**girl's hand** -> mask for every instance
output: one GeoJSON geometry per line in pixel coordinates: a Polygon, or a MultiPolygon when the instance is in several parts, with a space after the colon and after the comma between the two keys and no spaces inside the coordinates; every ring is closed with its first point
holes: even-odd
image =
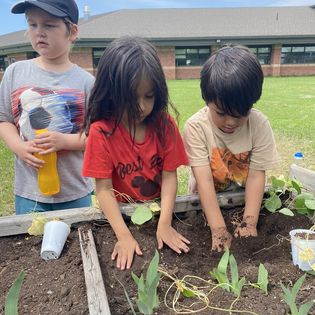
{"type": "Polygon", "coordinates": [[[245,217],[244,217],[242,222],[238,224],[234,232],[234,237],[250,237],[248,236],[256,237],[257,235],[257,229],[256,227],[257,223],[255,219],[251,216],[247,216],[245,217]]]}
{"type": "Polygon", "coordinates": [[[40,154],[46,154],[59,151],[63,149],[65,145],[65,137],[66,135],[62,133],[54,131],[48,131],[36,136],[34,142],[38,147],[42,149],[40,154]]]}
{"type": "Polygon", "coordinates": [[[230,247],[232,239],[232,235],[227,231],[226,227],[220,227],[222,228],[217,228],[212,230],[212,250],[216,250],[216,251],[220,252],[225,249],[227,249],[230,247]]]}
{"type": "Polygon", "coordinates": [[[158,247],[159,250],[163,248],[163,242],[167,245],[173,250],[179,254],[183,252],[187,253],[189,251],[189,247],[186,245],[191,243],[191,242],[179,233],[171,226],[167,224],[158,224],[158,226],[156,234],[157,239],[158,247]]]}
{"type": "Polygon", "coordinates": [[[112,260],[116,260],[116,266],[118,269],[125,270],[125,268],[129,269],[131,266],[133,259],[134,253],[135,251],[137,255],[142,255],[142,252],[138,243],[132,236],[117,241],[114,248],[113,252],[111,256],[112,260]]]}
{"type": "Polygon", "coordinates": [[[35,145],[34,141],[24,141],[26,142],[21,142],[21,144],[16,152],[16,153],[20,159],[33,168],[37,170],[43,166],[45,162],[42,160],[37,158],[32,154],[41,152],[42,150],[35,145]]]}

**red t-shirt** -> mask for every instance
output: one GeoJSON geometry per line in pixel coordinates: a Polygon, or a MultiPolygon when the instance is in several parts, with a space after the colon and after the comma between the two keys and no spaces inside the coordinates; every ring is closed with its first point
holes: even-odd
{"type": "MultiPolygon", "coordinates": [[[[165,135],[165,145],[163,146],[155,132],[151,128],[147,127],[145,137],[143,142],[133,142],[128,132],[121,123],[112,135],[107,134],[113,130],[113,123],[106,121],[99,121],[95,122],[91,125],[87,141],[82,174],[87,177],[100,178],[111,178],[114,189],[129,196],[135,201],[150,200],[160,196],[161,188],[161,179],[162,171],[174,171],[181,165],[188,165],[188,159],[183,144],[181,136],[173,119],[171,117],[171,123],[174,128],[167,125],[165,135]]],[[[118,201],[122,201],[126,202],[126,199],[117,196],[118,201]]]]}

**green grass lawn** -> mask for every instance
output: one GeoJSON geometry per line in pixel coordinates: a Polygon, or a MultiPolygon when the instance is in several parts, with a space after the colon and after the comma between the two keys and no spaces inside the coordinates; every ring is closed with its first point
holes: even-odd
{"type": "MultiPolygon", "coordinates": [[[[263,112],[269,119],[275,135],[277,142],[278,149],[281,155],[282,161],[281,167],[271,173],[277,176],[281,174],[287,175],[295,151],[302,151],[305,156],[305,161],[308,167],[315,170],[315,76],[311,77],[299,77],[265,78],[262,99],[254,106],[263,112]]],[[[168,82],[171,98],[180,113],[180,130],[182,130],[185,121],[193,114],[205,104],[200,96],[199,80],[179,80],[168,82]]],[[[13,155],[10,153],[0,141],[0,215],[8,214],[13,212],[13,155]]],[[[186,167],[179,170],[179,194],[185,194],[187,190],[188,172],[186,167]]]]}

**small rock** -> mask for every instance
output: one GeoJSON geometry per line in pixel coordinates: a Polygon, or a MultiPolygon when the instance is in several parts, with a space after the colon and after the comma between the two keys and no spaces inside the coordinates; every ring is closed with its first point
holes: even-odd
{"type": "Polygon", "coordinates": [[[60,296],[63,298],[69,295],[70,291],[70,288],[64,287],[62,287],[60,292],[60,296]]]}

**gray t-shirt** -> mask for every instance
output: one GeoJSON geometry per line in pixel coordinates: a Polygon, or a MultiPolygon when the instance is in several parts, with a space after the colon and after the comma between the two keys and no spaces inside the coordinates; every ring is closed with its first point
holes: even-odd
{"type": "MultiPolygon", "coordinates": [[[[0,121],[13,123],[17,128],[21,137],[25,141],[33,139],[35,135],[35,130],[44,129],[70,134],[79,132],[83,120],[87,98],[94,82],[94,77],[90,74],[76,65],[66,72],[60,73],[47,71],[37,66],[33,60],[15,62],[7,68],[0,86],[0,121]]],[[[83,151],[65,151],[57,152],[57,164],[60,181],[60,192],[52,196],[45,196],[40,193],[38,188],[37,171],[16,156],[15,161],[15,184],[14,193],[19,196],[44,203],[57,203],[71,201],[85,196],[93,190],[93,185],[90,179],[85,178],[81,175],[83,159],[83,151]]]]}

